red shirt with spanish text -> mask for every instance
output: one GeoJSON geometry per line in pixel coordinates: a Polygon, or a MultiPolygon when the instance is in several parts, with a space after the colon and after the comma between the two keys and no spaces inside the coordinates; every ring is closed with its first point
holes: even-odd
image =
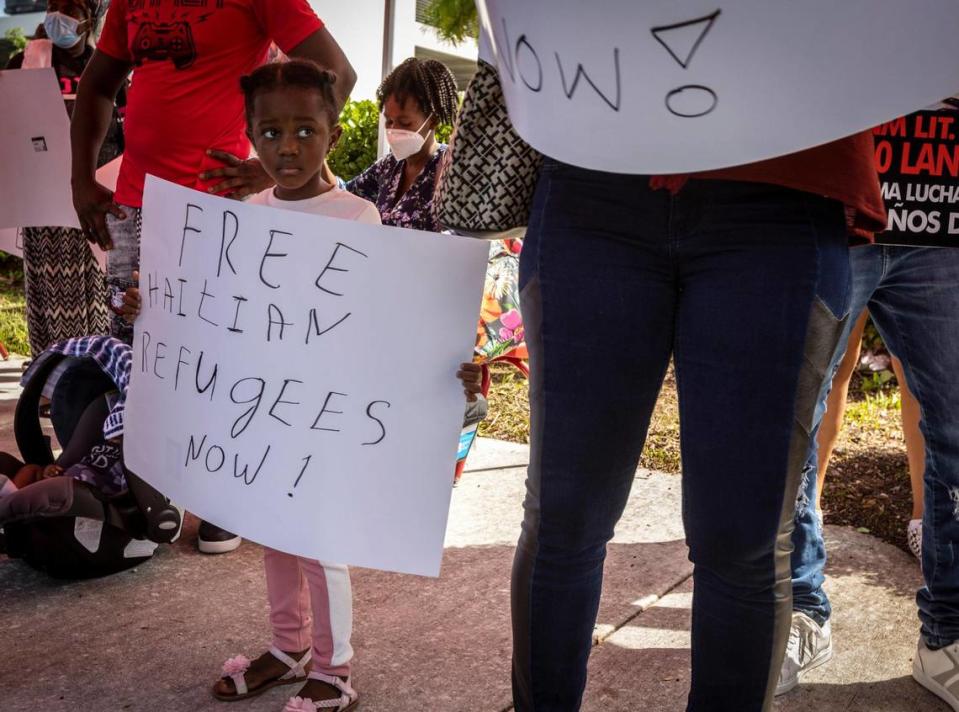
{"type": "Polygon", "coordinates": [[[287,53],[323,26],[306,0],[112,0],[97,49],[116,59],[135,64],[128,99],[125,126],[126,148],[115,196],[119,204],[141,207],[144,177],[148,173],[191,188],[204,189],[197,173],[221,165],[206,155],[207,149],[219,149],[245,158],[251,151],[245,132],[244,103],[238,80],[264,62],[272,41],[287,53]]]}

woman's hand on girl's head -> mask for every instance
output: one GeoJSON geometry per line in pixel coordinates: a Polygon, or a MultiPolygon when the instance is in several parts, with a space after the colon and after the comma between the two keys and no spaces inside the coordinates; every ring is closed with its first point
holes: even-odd
{"type": "Polygon", "coordinates": [[[203,172],[198,175],[202,181],[211,181],[218,178],[225,179],[207,188],[208,192],[239,200],[248,196],[259,193],[275,185],[274,181],[266,172],[258,158],[252,158],[245,160],[227,152],[216,150],[208,150],[206,155],[224,163],[224,167],[203,172]]]}
{"type": "Polygon", "coordinates": [[[473,402],[477,400],[477,395],[482,394],[482,383],[483,377],[481,364],[471,363],[461,363],[460,369],[457,373],[457,377],[461,380],[468,401],[473,402]]]}
{"type": "MultiPolygon", "coordinates": [[[[134,323],[141,310],[142,302],[139,290],[137,286],[130,286],[124,293],[121,313],[124,319],[129,323],[134,323]]],[[[139,280],[139,273],[135,271],[133,274],[133,282],[137,285],[139,280]]]]}

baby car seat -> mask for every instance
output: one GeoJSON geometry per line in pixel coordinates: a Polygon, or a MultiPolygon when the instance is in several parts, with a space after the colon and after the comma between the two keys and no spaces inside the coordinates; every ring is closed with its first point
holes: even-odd
{"type": "MultiPolygon", "coordinates": [[[[65,476],[44,479],[0,499],[0,527],[3,531],[2,546],[10,557],[23,559],[26,563],[57,578],[87,578],[106,575],[139,565],[153,556],[158,544],[172,542],[180,532],[181,513],[170,501],[123,466],[126,487],[120,493],[107,494],[88,482],[65,476]]],[[[91,357],[69,356],[48,349],[26,373],[14,420],[15,438],[24,462],[43,466],[55,463],[67,468],[96,452],[105,445],[103,426],[119,386],[91,357]],[[50,400],[50,413],[53,429],[64,452],[56,459],[40,424],[40,397],[45,391],[50,400]]]]}

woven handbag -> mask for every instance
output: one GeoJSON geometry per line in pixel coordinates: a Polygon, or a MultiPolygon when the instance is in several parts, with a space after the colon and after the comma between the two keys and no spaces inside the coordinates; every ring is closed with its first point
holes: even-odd
{"type": "Polygon", "coordinates": [[[496,67],[481,61],[477,73],[467,89],[448,149],[442,159],[433,202],[434,217],[443,228],[457,234],[484,239],[516,238],[524,236],[543,156],[529,146],[516,132],[509,118],[496,67]]]}

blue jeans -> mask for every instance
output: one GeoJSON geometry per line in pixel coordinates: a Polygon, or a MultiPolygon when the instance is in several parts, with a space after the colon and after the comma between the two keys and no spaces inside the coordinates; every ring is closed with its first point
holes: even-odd
{"type": "MultiPolygon", "coordinates": [[[[926,451],[922,566],[926,585],[917,596],[924,640],[932,648],[944,647],[959,639],[959,446],[959,249],[871,246],[851,249],[852,284],[850,324],[866,307],[889,350],[902,362],[907,383],[919,403],[926,451]]],[[[815,510],[817,462],[816,441],[812,438],[805,467],[806,479],[798,500],[793,538],[793,606],[821,623],[830,616],[829,600],[822,588],[826,555],[818,514],[815,510]]],[[[847,327],[831,363],[832,372],[841,360],[851,327],[847,327]]],[[[825,409],[825,401],[830,385],[828,381],[820,391],[816,428],[825,409]]]]}
{"type": "Polygon", "coordinates": [[[769,709],[791,622],[789,544],[798,488],[817,396],[847,314],[849,267],[843,207],[831,200],[770,185],[692,180],[677,195],[649,189],[648,177],[605,174],[548,162],[542,172],[521,260],[522,305],[531,357],[531,449],[523,527],[514,562],[512,589],[514,702],[518,712],[568,712],[579,708],[600,596],[606,547],[625,506],[660,387],[671,356],[676,365],[682,431],[683,513],[695,584],[692,616],[692,680],[687,709],[696,712],[755,712],[769,709]]]}

